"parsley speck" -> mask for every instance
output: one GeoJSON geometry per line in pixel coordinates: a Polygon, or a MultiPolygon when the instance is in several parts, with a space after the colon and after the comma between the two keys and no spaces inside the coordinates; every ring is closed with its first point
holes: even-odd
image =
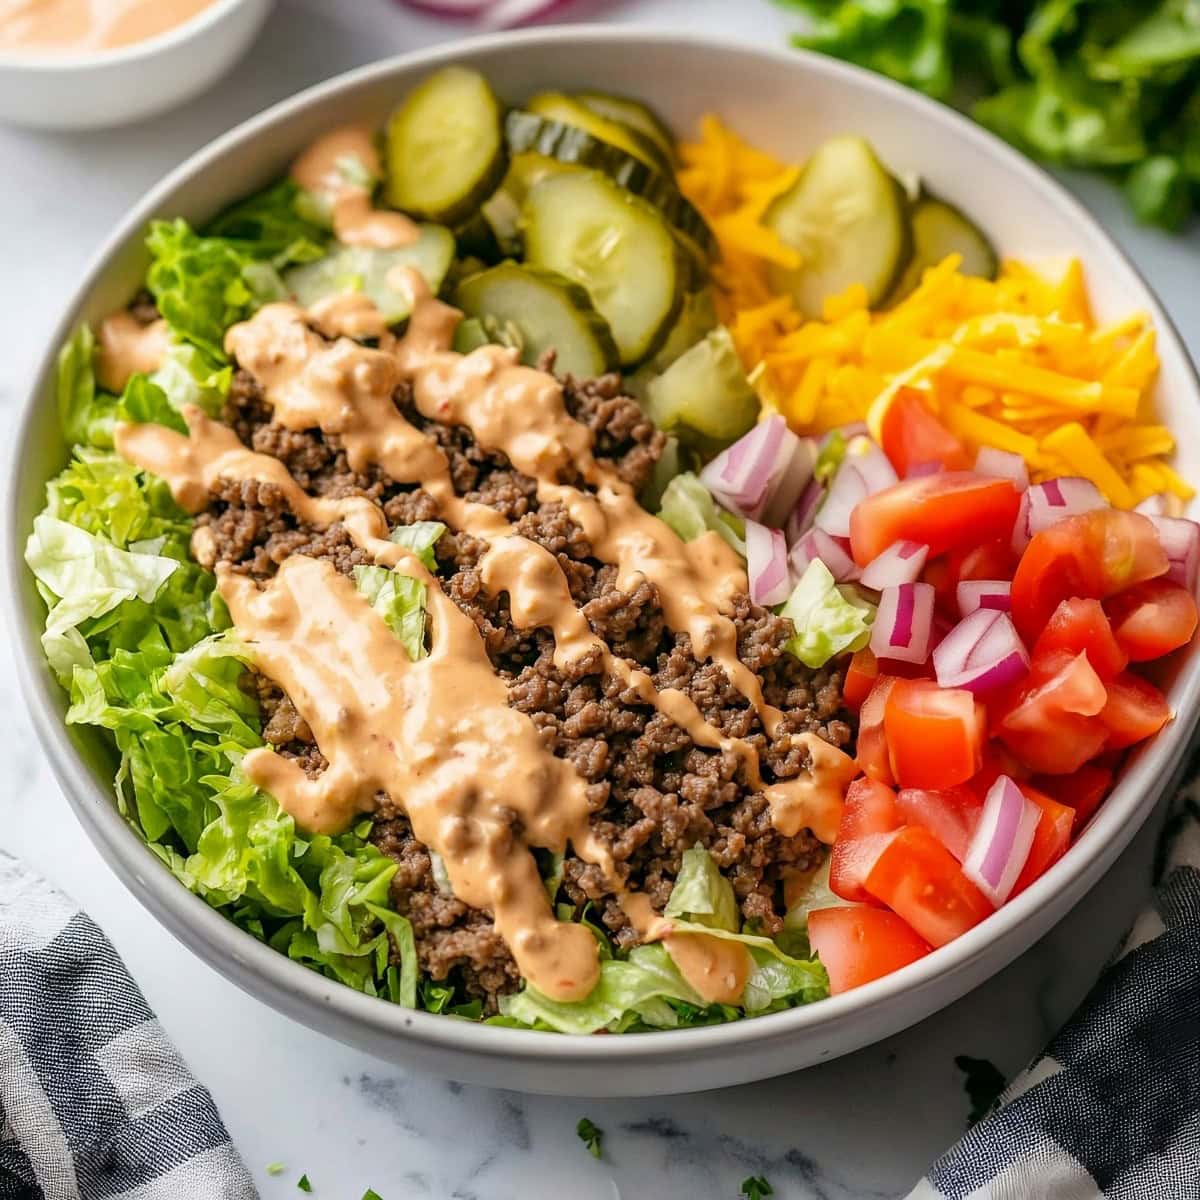
{"type": "Polygon", "coordinates": [[[372,1188],[368,1188],[361,1200],[382,1200],[382,1197],[372,1188]]]}
{"type": "Polygon", "coordinates": [[[297,1189],[306,1193],[312,1193],[312,1185],[307,1175],[303,1173],[297,1182],[297,1189]]]}
{"type": "Polygon", "coordinates": [[[747,1200],[759,1200],[774,1194],[773,1189],[765,1177],[760,1175],[743,1180],[740,1186],[739,1194],[747,1200]]]}
{"type": "Polygon", "coordinates": [[[594,1158],[599,1159],[602,1153],[602,1142],[604,1135],[604,1131],[598,1127],[588,1117],[582,1117],[576,1125],[576,1133],[588,1151],[594,1158]]]}

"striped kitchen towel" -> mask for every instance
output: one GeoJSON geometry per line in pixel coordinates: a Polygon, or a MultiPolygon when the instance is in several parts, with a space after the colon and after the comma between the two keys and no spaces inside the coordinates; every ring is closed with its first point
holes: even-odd
{"type": "Polygon", "coordinates": [[[1200,1200],[1200,782],[1196,759],[1164,838],[1164,866],[1152,906],[1140,915],[1128,939],[1078,1011],[1037,1060],[1008,1087],[995,1109],[934,1165],[908,1200],[1200,1200]]]}
{"type": "Polygon", "coordinates": [[[94,922],[25,865],[0,851],[0,1200],[255,1200],[258,1194],[225,1129],[209,1092],[197,1083],[153,1015],[110,943],[94,922]]]}

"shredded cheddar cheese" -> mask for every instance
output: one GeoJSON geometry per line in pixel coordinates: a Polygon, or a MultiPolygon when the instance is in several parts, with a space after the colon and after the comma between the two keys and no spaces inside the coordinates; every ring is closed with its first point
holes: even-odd
{"type": "Polygon", "coordinates": [[[1171,431],[1153,420],[1149,394],[1158,369],[1153,330],[1145,313],[1098,327],[1090,310],[1082,264],[1072,259],[1059,279],[1048,278],[1021,261],[1005,260],[996,280],[964,276],[956,255],[929,269],[913,293],[888,310],[869,312],[865,289],[858,285],[826,300],[821,321],[805,321],[788,296],[774,293],[768,281],[768,263],[797,269],[802,259],[761,222],[769,203],[793,185],[799,169],[774,160],[708,116],[702,120],[699,141],[681,147],[680,188],[707,218],[719,245],[720,259],[713,271],[718,311],[768,410],[781,412],[799,433],[814,433],[864,419],[878,436],[886,407],[901,387],[916,389],[934,414],[972,450],[987,445],[1022,455],[1035,479],[1077,474],[1091,480],[1114,505],[1129,507],[1160,491],[1187,501],[1195,492],[1166,462],[1176,447],[1171,431]]]}

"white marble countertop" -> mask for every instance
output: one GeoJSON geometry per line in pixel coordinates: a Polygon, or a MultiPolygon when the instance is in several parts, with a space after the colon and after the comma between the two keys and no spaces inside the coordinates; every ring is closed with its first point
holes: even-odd
{"type": "MultiPolygon", "coordinates": [[[[294,1196],[296,1176],[307,1171],[321,1200],[356,1200],[371,1186],[386,1200],[421,1197],[493,1200],[735,1197],[743,1177],[763,1172],[784,1200],[899,1197],[963,1129],[968,1107],[954,1055],[990,1058],[1007,1074],[1019,1068],[1077,1004],[1146,894],[1154,830],[1146,829],[1106,880],[1049,936],[984,988],[912,1030],[840,1061],[763,1084],[687,1097],[623,1101],[531,1097],[466,1087],[404,1073],[295,1025],[237,990],[181,947],[130,899],[78,827],[49,772],[24,714],[7,654],[0,654],[0,725],[10,750],[7,785],[0,794],[0,845],[27,858],[76,897],[109,934],[194,1070],[210,1087],[266,1198],[294,1196]],[[584,1114],[606,1130],[604,1157],[593,1162],[574,1135],[575,1122],[584,1114]],[[284,1173],[268,1175],[269,1163],[285,1163],[284,1173]]],[[[231,124],[301,87],[365,61],[457,35],[457,28],[408,14],[387,0],[282,0],[256,53],[232,77],[184,110],[131,129],[81,135],[51,135],[0,129],[0,261],[5,265],[0,291],[0,428],[6,428],[21,397],[33,359],[80,267],[128,204],[163,172],[231,124]]],[[[1132,226],[1116,193],[1099,181],[1071,181],[1158,289],[1195,353],[1200,350],[1200,247],[1195,234],[1173,240],[1132,226]]],[[[609,4],[581,0],[565,15],[711,30],[745,41],[780,44],[795,21],[763,0],[639,0],[609,4]]]]}

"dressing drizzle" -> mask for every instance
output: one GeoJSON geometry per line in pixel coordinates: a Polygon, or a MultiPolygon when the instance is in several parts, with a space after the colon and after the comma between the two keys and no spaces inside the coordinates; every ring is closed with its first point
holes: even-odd
{"type": "MultiPolygon", "coordinates": [[[[491,913],[527,981],[545,994],[564,1001],[587,995],[598,975],[596,949],[586,929],[554,920],[530,847],[567,848],[599,867],[643,941],[663,939],[689,984],[708,1002],[737,1003],[753,963],[744,946],[708,934],[679,931],[653,911],[645,894],[624,892],[610,855],[591,835],[583,781],[570,765],[544,748],[531,721],[508,706],[506,688],[492,668],[478,631],[409,550],[386,540],[387,522],[377,504],[364,497],[320,498],[304,493],[279,460],[247,450],[231,429],[192,407],[184,409],[188,437],[156,425],[118,426],[115,445],[126,458],[167,480],[181,506],[200,512],[217,479],[255,479],[275,485],[298,518],[322,529],[339,522],[375,562],[423,580],[428,594],[431,654],[415,663],[350,582],[325,563],[294,554],[264,588],[223,568],[218,581],[239,633],[254,649],[256,665],[286,691],[311,728],[330,767],[311,780],[292,762],[264,748],[246,756],[244,770],[307,830],[341,830],[385,791],[408,812],[416,836],[442,856],[457,897],[491,913]]],[[[811,774],[764,787],[753,745],[721,734],[682,691],[657,688],[648,674],[615,654],[589,628],[552,553],[515,533],[497,512],[455,496],[444,453],[396,409],[392,394],[408,382],[418,411],[431,420],[468,426],[479,445],[506,454],[515,468],[535,478],[540,500],[561,502],[587,534],[598,557],[617,566],[618,586],[629,591],[644,578],[656,583],[669,627],[690,636],[694,653],[719,663],[774,733],[783,715],[765,703],[757,677],[736,658],[736,629],[726,613],[746,584],[741,562],[714,533],[687,544],[638,504],[630,488],[592,454],[590,432],[567,413],[555,378],[519,364],[513,351],[489,345],[464,356],[448,349],[459,314],[431,297],[415,273],[404,272],[415,304],[405,337],[392,339],[365,297],[336,297],[307,313],[293,305],[269,305],[227,334],[227,349],[256,378],[281,425],[338,435],[354,471],[376,463],[398,482],[419,483],[433,496],[445,520],[489,543],[479,567],[489,593],[507,592],[514,626],[551,629],[560,667],[591,659],[703,745],[738,757],[753,788],[766,794],[775,826],[792,835],[809,826],[821,840],[832,841],[852,760],[812,734],[790,735],[809,745],[811,774]],[[378,349],[342,337],[329,343],[313,329],[379,339],[378,349]]],[[[200,528],[193,546],[199,559],[213,558],[200,528]]]]}

